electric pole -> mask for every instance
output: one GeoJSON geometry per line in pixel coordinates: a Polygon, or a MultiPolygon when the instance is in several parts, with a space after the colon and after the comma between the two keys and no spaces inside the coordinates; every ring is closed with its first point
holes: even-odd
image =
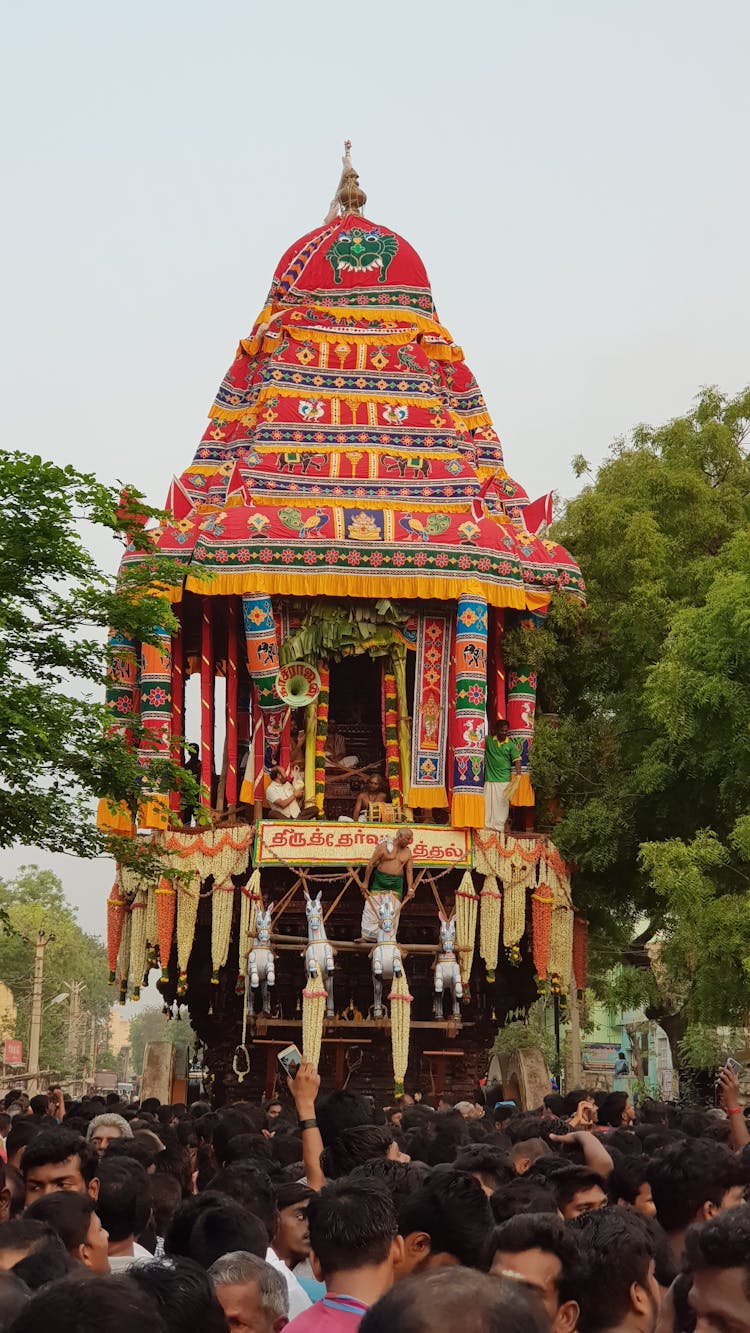
{"type": "Polygon", "coordinates": [[[66,1062],[69,1074],[75,1078],[78,1074],[78,1066],[80,1050],[80,1036],[81,1017],[80,1008],[81,994],[85,987],[85,982],[70,981],[67,985],[69,997],[68,1025],[66,1047],[66,1062]]]}
{"type": "Polygon", "coordinates": [[[27,1070],[29,1077],[27,1086],[29,1095],[34,1095],[38,1090],[39,1061],[42,1011],[44,956],[46,948],[55,938],[54,934],[47,934],[43,929],[39,929],[36,936],[32,998],[28,1065],[27,1070]]]}

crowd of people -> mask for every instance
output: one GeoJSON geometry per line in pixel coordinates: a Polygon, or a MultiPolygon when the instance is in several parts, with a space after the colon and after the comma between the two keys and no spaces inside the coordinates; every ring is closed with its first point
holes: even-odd
{"type": "Polygon", "coordinates": [[[634,1114],[627,1092],[551,1094],[535,1112],[521,1112],[490,1087],[473,1101],[431,1106],[408,1097],[378,1112],[372,1098],[348,1089],[321,1094],[318,1075],[305,1063],[278,1098],[259,1104],[240,1100],[213,1111],[207,1102],[170,1106],[151,1099],[122,1105],[114,1094],[72,1102],[56,1090],[30,1099],[11,1091],[0,1116],[0,1141],[4,1142],[0,1197],[0,1333],[277,1333],[286,1326],[295,1333],[442,1333],[462,1329],[469,1333],[750,1333],[750,1140],[736,1076],[726,1069],[719,1078],[720,1108],[688,1110],[645,1100],[634,1114]]]}

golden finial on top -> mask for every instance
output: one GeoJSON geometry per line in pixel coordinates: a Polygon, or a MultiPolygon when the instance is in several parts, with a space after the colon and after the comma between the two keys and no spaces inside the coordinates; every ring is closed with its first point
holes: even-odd
{"type": "Polygon", "coordinates": [[[358,175],[352,164],[351,157],[351,141],[347,139],[344,145],[344,154],[342,160],[342,172],[337,190],[331,202],[325,222],[329,223],[335,220],[339,215],[360,214],[367,200],[367,196],[360,186],[358,175]]]}

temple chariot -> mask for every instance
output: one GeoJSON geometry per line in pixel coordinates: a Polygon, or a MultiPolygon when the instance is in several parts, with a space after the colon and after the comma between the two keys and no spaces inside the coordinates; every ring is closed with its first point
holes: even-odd
{"type": "MultiPolygon", "coordinates": [[[[325,1081],[387,1096],[401,1088],[466,1095],[485,1071],[494,1033],[509,1012],[527,1007],[544,985],[563,995],[584,981],[586,924],[574,914],[567,868],[547,835],[536,831],[529,768],[537,684],[533,671],[504,665],[503,641],[508,629],[540,623],[554,595],[584,598],[582,575],[571,556],[547,536],[548,511],[509,476],[485,400],[452,335],[439,320],[424,264],[407,240],[363,214],[366,200],[346,150],[340,186],[325,221],[284,251],[264,306],[220,385],[193,461],[169,488],[166,523],[153,532],[154,546],[174,564],[172,601],[179,628],[150,645],[116,640],[108,698],[117,721],[140,720],[143,756],[178,753],[201,777],[201,808],[186,811],[177,796],[144,790],[136,836],[152,839],[180,875],[149,882],[121,866],[107,904],[110,962],[124,1000],[156,966],[165,1005],[175,1014],[187,1005],[217,1102],[241,1082],[244,1092],[271,1094],[277,1075],[276,1053],[293,1041],[318,1065],[325,1081]],[[486,828],[484,789],[486,729],[504,717],[522,758],[505,827],[486,828]],[[364,871],[375,849],[404,847],[411,838],[413,896],[382,890],[363,900],[364,871]]],[[[130,816],[102,801],[100,824],[127,833],[130,816]]],[[[142,559],[134,545],[123,562],[142,559]]]]}

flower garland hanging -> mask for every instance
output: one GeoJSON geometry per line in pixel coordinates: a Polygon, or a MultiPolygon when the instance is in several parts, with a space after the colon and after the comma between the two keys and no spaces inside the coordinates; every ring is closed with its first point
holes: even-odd
{"type": "Polygon", "coordinates": [[[475,945],[477,917],[479,899],[474,889],[471,872],[465,871],[455,897],[456,933],[456,943],[462,982],[465,992],[468,987],[475,945]]]}
{"type": "Polygon", "coordinates": [[[220,969],[226,964],[230,945],[234,898],[234,886],[231,880],[222,884],[214,883],[212,894],[212,934],[211,938],[212,968],[211,985],[218,985],[220,969]]]}
{"type": "Polygon", "coordinates": [[[142,983],[144,987],[148,985],[149,974],[151,969],[157,966],[158,920],[157,908],[156,885],[152,883],[147,888],[146,913],[146,933],[147,947],[145,969],[142,983]]]}
{"type": "Polygon", "coordinates": [[[494,982],[497,965],[501,924],[502,897],[495,874],[487,874],[484,879],[480,895],[480,954],[485,964],[488,982],[494,982]]]}
{"type": "Polygon", "coordinates": [[[136,893],[131,908],[131,934],[129,964],[128,974],[132,981],[132,998],[135,1002],[140,1000],[140,991],[146,964],[147,940],[147,887],[142,887],[136,893]]]}
{"type": "Polygon", "coordinates": [[[109,975],[109,984],[113,985],[116,981],[118,956],[120,948],[126,909],[126,903],[118,877],[115,881],[107,900],[107,944],[109,975]]]}
{"type": "Polygon", "coordinates": [[[179,869],[193,871],[202,881],[212,875],[215,883],[226,884],[232,877],[242,875],[247,868],[254,832],[253,828],[243,825],[239,825],[229,829],[213,828],[205,832],[171,833],[165,836],[164,846],[175,858],[174,863],[179,869]]]}
{"type": "Polygon", "coordinates": [[[503,944],[507,950],[515,949],[518,954],[518,946],[524,934],[526,921],[526,903],[527,885],[524,878],[511,874],[510,881],[504,884],[503,910],[503,944]]]}
{"type": "Polygon", "coordinates": [[[385,717],[385,740],[387,776],[392,802],[403,802],[403,796],[398,739],[398,706],[396,682],[393,671],[385,669],[384,675],[385,717]]]}
{"type": "Polygon", "coordinates": [[[253,871],[248,882],[240,891],[240,912],[238,946],[238,976],[236,990],[238,994],[244,994],[247,968],[247,960],[255,933],[255,924],[258,905],[262,903],[260,870],[256,867],[253,871]]]}
{"type": "Polygon", "coordinates": [[[130,904],[127,904],[123,919],[120,945],[117,962],[117,972],[119,976],[119,990],[118,1003],[124,1006],[127,996],[129,973],[130,953],[132,922],[130,904]]]}
{"type": "Polygon", "coordinates": [[[562,867],[556,866],[548,857],[546,866],[553,902],[552,920],[551,924],[548,968],[551,980],[558,979],[561,993],[567,993],[571,983],[573,946],[573,923],[574,917],[567,868],[562,865],[563,873],[562,877],[557,871],[562,867]]]}
{"type": "Polygon", "coordinates": [[[555,906],[553,910],[550,933],[548,969],[551,980],[559,979],[561,992],[566,993],[569,988],[571,976],[573,943],[573,910],[566,906],[555,906]]]}
{"type": "Polygon", "coordinates": [[[177,927],[176,931],[178,972],[177,997],[185,996],[187,988],[187,967],[194,940],[197,914],[200,894],[200,879],[195,873],[189,882],[182,882],[179,886],[177,897],[177,927]]]}
{"type": "Polygon", "coordinates": [[[317,979],[309,978],[306,986],[302,993],[302,1044],[304,1060],[310,1062],[316,1071],[319,1063],[327,997],[325,989],[317,979]]]}
{"type": "Polygon", "coordinates": [[[394,976],[389,996],[390,1008],[391,1039],[394,1082],[394,1095],[399,1098],[404,1092],[404,1083],[408,1067],[409,1055],[411,1006],[413,998],[409,991],[408,982],[403,969],[398,976],[394,976]]]}
{"type": "Polygon", "coordinates": [[[325,793],[325,754],[328,732],[330,672],[327,661],[319,660],[317,668],[320,679],[320,689],[317,700],[315,765],[315,800],[319,813],[323,813],[325,793]]]}
{"type": "Polygon", "coordinates": [[[542,882],[531,895],[532,913],[532,953],[536,976],[539,980],[547,977],[553,904],[553,898],[548,886],[542,882]]]}
{"type": "Polygon", "coordinates": [[[157,922],[157,936],[159,959],[161,967],[161,981],[166,983],[169,979],[168,970],[172,947],[174,932],[177,893],[172,883],[166,878],[162,877],[155,891],[157,922]]]}

